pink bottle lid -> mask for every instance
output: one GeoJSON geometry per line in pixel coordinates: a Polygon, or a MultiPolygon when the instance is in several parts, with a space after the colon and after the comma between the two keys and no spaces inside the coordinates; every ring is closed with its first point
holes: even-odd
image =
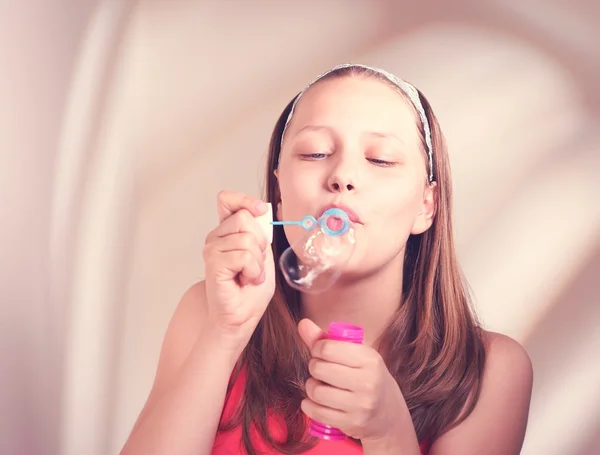
{"type": "Polygon", "coordinates": [[[356,343],[362,343],[364,338],[364,329],[356,325],[346,323],[338,322],[332,322],[329,326],[327,337],[329,339],[344,341],[348,341],[356,343]]]}
{"type": "MultiPolygon", "coordinates": [[[[343,341],[346,341],[359,344],[363,342],[364,336],[364,331],[361,327],[351,324],[339,322],[334,322],[329,325],[327,336],[328,339],[343,341]]],[[[338,429],[314,420],[312,420],[308,430],[311,435],[324,440],[345,440],[347,437],[342,431],[338,429]]]]}

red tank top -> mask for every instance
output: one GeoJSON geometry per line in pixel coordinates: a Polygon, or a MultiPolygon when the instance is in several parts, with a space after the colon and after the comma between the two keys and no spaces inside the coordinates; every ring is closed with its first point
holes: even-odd
{"type": "MultiPolygon", "coordinates": [[[[211,455],[247,455],[242,443],[242,431],[240,426],[239,426],[230,431],[217,433],[212,450],[211,455]]],[[[332,454],[341,455],[358,455],[363,453],[362,448],[358,445],[350,440],[338,441],[324,441],[318,441],[316,445],[304,453],[306,455],[328,455],[332,454]]],[[[245,378],[242,371],[235,382],[225,403],[221,422],[225,422],[233,416],[237,406],[243,395],[245,382],[245,378]]],[[[256,429],[252,428],[251,433],[252,440],[257,451],[265,455],[276,455],[280,452],[276,452],[265,443],[259,435],[256,429]]],[[[283,437],[285,430],[274,417],[267,420],[275,438],[283,437]]],[[[420,447],[422,455],[427,455],[429,451],[428,443],[423,443],[420,447]]]]}

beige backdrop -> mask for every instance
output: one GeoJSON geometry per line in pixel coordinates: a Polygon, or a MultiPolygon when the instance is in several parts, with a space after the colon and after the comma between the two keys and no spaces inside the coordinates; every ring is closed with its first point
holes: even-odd
{"type": "Polygon", "coordinates": [[[163,0],[130,2],[111,0],[39,1],[0,6],[0,67],[11,69],[0,73],[0,182],[2,318],[0,353],[6,363],[0,378],[0,454],[109,455],[119,451],[149,391],[165,327],[184,289],[204,275],[201,252],[205,234],[216,224],[215,195],[221,187],[260,195],[265,155],[272,126],[288,100],[312,77],[339,62],[356,61],[384,67],[419,86],[433,104],[449,143],[455,186],[455,215],[460,258],[475,295],[478,311],[487,328],[514,336],[528,348],[535,367],[534,397],[523,455],[582,455],[600,452],[600,205],[597,200],[600,186],[600,8],[595,1],[546,0],[428,3],[407,7],[396,1],[220,1],[163,0]]]}

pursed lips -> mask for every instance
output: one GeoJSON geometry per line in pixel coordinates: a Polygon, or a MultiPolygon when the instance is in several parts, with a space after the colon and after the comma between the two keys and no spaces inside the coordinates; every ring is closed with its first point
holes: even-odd
{"type": "Polygon", "coordinates": [[[330,209],[335,208],[342,210],[347,214],[351,222],[355,223],[359,223],[362,224],[362,222],[360,218],[356,212],[347,206],[339,204],[331,204],[327,206],[321,211],[320,217],[321,216],[322,216],[324,212],[325,212],[330,209]]]}

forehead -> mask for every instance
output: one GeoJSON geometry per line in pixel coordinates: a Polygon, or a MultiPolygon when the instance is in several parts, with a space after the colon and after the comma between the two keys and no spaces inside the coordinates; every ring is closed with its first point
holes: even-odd
{"type": "Polygon", "coordinates": [[[413,142],[418,139],[415,111],[409,101],[395,88],[384,82],[372,77],[355,76],[351,77],[340,77],[323,80],[310,87],[303,95],[296,106],[289,128],[290,135],[308,125],[323,125],[335,128],[342,134],[365,131],[377,131],[393,133],[413,142]]]}

